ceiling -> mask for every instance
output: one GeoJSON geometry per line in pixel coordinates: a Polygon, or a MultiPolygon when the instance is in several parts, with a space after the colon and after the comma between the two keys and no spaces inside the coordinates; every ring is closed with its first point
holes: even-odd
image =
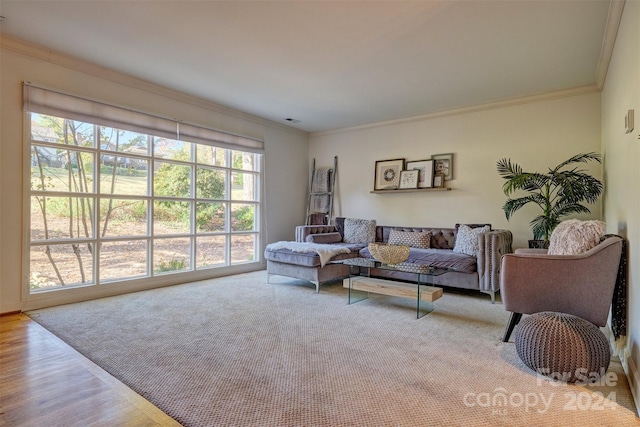
{"type": "Polygon", "coordinates": [[[415,116],[520,97],[599,84],[597,76],[609,58],[600,55],[606,40],[610,0],[534,1],[517,0],[425,1],[116,1],[0,0],[1,32],[174,90],[310,132],[325,131],[415,116]],[[301,121],[292,124],[287,117],[301,121]]]}

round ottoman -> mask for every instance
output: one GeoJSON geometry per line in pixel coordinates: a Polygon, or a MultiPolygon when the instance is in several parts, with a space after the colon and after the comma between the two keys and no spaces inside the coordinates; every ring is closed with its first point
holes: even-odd
{"type": "Polygon", "coordinates": [[[569,382],[587,382],[597,380],[607,369],[610,362],[611,353],[607,338],[597,326],[581,318],[568,314],[553,312],[543,312],[533,314],[522,319],[516,331],[515,338],[515,344],[517,352],[522,361],[529,367],[540,374],[548,376],[555,380],[569,382]]]}

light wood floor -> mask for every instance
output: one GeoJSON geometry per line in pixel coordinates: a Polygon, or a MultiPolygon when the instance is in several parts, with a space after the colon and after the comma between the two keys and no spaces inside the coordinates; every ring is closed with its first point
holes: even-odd
{"type": "Polygon", "coordinates": [[[180,426],[177,422],[73,349],[24,314],[0,315],[0,426],[180,426]]]}

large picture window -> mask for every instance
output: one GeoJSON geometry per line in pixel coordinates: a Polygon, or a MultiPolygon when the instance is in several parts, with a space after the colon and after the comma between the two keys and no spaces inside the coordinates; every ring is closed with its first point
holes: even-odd
{"type": "Polygon", "coordinates": [[[89,120],[44,113],[37,107],[28,109],[30,157],[30,237],[29,286],[32,293],[61,288],[102,284],[260,261],[261,169],[261,153],[224,141],[219,144],[202,137],[202,133],[184,141],[178,131],[172,139],[162,127],[155,136],[153,130],[142,132],[134,126],[115,126],[112,120],[106,126],[100,118],[89,120]]]}

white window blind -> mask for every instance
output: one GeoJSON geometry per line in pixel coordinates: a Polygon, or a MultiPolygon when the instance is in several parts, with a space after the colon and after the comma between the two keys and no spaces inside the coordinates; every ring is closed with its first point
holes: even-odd
{"type": "Polygon", "coordinates": [[[23,86],[23,107],[24,111],[50,115],[88,122],[141,133],[173,139],[262,154],[264,153],[264,142],[257,139],[232,134],[200,126],[129,109],[41,87],[25,82],[23,86]]]}

